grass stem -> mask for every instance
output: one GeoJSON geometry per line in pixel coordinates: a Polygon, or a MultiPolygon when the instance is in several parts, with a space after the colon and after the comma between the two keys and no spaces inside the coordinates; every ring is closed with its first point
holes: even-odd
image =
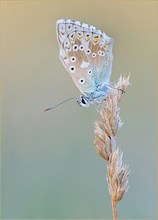
{"type": "Polygon", "coordinates": [[[112,198],[112,210],[113,216],[113,220],[118,220],[117,211],[116,203],[112,198]]]}

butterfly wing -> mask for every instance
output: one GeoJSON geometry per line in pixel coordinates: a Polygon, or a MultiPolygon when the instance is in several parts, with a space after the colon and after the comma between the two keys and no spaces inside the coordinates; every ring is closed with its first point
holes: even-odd
{"type": "Polygon", "coordinates": [[[64,20],[62,19],[57,21],[57,37],[60,49],[60,58],[64,66],[69,73],[76,85],[83,94],[88,94],[95,93],[98,87],[100,87],[105,83],[109,83],[111,73],[112,63],[112,50],[113,40],[104,33],[93,26],[76,21],[70,20],[64,20]]]}

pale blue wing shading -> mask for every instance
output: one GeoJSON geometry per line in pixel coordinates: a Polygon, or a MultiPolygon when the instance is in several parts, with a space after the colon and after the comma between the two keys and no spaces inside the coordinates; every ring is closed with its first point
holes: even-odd
{"type": "Polygon", "coordinates": [[[97,29],[93,26],[76,21],[70,20],[64,20],[62,19],[57,21],[57,36],[60,48],[60,58],[64,66],[69,73],[76,85],[83,94],[88,94],[95,93],[95,91],[105,83],[109,83],[111,73],[112,63],[112,46],[113,42],[111,38],[104,33],[97,29]]]}

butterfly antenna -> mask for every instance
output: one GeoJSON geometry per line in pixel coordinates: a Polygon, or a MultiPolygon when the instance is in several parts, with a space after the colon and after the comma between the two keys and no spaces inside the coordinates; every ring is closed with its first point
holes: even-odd
{"type": "Polygon", "coordinates": [[[73,99],[77,99],[74,97],[67,99],[62,102],[58,104],[53,107],[48,108],[43,111],[45,112],[51,110],[52,110],[65,103],[73,99]]]}

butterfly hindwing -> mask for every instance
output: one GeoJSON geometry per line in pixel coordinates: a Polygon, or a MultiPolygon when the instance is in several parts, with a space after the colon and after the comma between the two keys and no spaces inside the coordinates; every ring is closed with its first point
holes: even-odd
{"type": "Polygon", "coordinates": [[[69,73],[76,85],[83,94],[89,94],[94,93],[97,89],[97,87],[109,82],[110,77],[111,73],[112,61],[112,46],[113,42],[111,38],[110,38],[104,33],[94,27],[90,25],[81,23],[77,21],[70,20],[64,20],[62,19],[57,21],[57,36],[60,48],[60,58],[64,66],[69,73]]]}

